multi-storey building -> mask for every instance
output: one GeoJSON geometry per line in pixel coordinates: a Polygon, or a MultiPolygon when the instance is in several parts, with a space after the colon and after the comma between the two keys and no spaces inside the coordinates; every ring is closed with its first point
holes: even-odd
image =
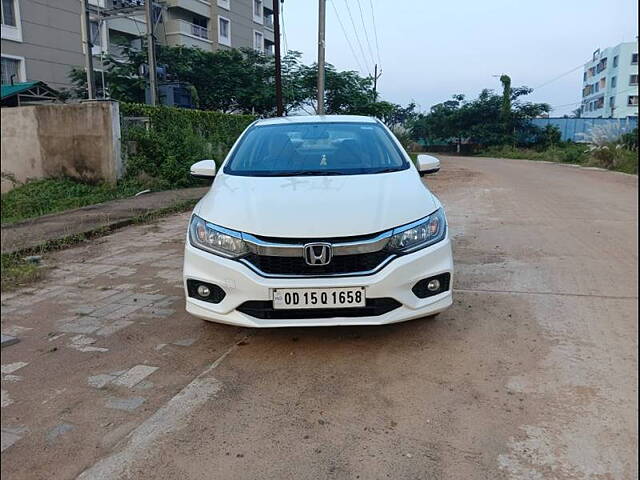
{"type": "Polygon", "coordinates": [[[584,65],[581,116],[588,118],[624,118],[632,116],[638,117],[638,44],[634,42],[626,42],[610,48],[596,50],[593,54],[592,59],[584,65]]]}
{"type": "MultiPolygon", "coordinates": [[[[84,24],[81,18],[81,0],[2,0],[1,48],[2,52],[2,84],[40,80],[55,88],[70,87],[68,73],[72,68],[84,66],[84,24]]],[[[155,29],[158,44],[190,46],[209,51],[233,48],[252,48],[269,53],[273,52],[274,39],[273,26],[273,0],[157,0],[161,17],[155,29]]],[[[145,35],[146,25],[143,10],[144,0],[89,0],[91,11],[91,33],[95,70],[101,71],[101,60],[105,54],[119,55],[123,45],[128,44],[136,48],[141,48],[141,38],[145,35]],[[104,19],[102,14],[116,7],[141,7],[126,16],[104,19]]]]}
{"type": "Polygon", "coordinates": [[[18,83],[30,80],[42,80],[53,88],[69,86],[68,71],[74,66],[83,65],[82,46],[82,37],[80,31],[80,4],[78,0],[2,0],[1,51],[1,72],[2,84],[18,83]]]}

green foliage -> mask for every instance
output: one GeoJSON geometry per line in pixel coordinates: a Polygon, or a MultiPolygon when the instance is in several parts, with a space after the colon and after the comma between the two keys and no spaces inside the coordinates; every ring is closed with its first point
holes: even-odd
{"type": "Polygon", "coordinates": [[[149,128],[142,126],[129,126],[125,123],[123,130],[123,141],[126,151],[126,178],[134,180],[153,178],[157,188],[176,188],[202,184],[201,180],[193,179],[189,174],[190,166],[197,161],[207,158],[213,159],[220,164],[239,135],[255,118],[254,116],[226,114],[219,112],[182,109],[161,106],[155,107],[139,104],[121,104],[120,108],[122,117],[148,117],[150,122],[149,128]]]}
{"type": "Polygon", "coordinates": [[[1,223],[10,223],[51,213],[104,202],[110,200],[130,196],[145,188],[144,184],[131,181],[123,181],[117,186],[106,184],[90,185],[66,178],[59,179],[46,179],[27,182],[1,195],[1,223]]]}
{"type": "Polygon", "coordinates": [[[495,146],[486,148],[478,155],[485,157],[539,160],[562,163],[568,163],[599,167],[632,174],[638,174],[638,152],[624,148],[619,144],[614,143],[604,146],[597,147],[569,142],[561,142],[544,149],[520,148],[509,146],[495,146]]]}
{"type": "Polygon", "coordinates": [[[553,146],[543,150],[539,150],[528,148],[519,148],[511,146],[500,146],[488,147],[481,152],[479,156],[499,158],[506,158],[536,160],[540,160],[563,163],[584,164],[588,159],[588,149],[586,145],[571,143],[565,143],[565,144],[553,146]]]}
{"type": "Polygon", "coordinates": [[[503,90],[501,110],[501,118],[505,128],[507,131],[510,126],[511,120],[511,79],[508,75],[504,74],[500,76],[500,81],[503,86],[503,90]]]}
{"type": "Polygon", "coordinates": [[[541,129],[539,128],[535,135],[533,143],[537,148],[541,149],[545,149],[550,147],[561,143],[561,132],[557,126],[553,125],[547,125],[541,129]]]}
{"type": "MultiPolygon", "coordinates": [[[[189,85],[194,103],[199,109],[267,116],[275,115],[275,98],[274,57],[251,49],[220,50],[213,52],[182,46],[158,46],[157,60],[159,65],[164,65],[172,78],[189,85]]],[[[414,116],[415,104],[410,104],[406,107],[374,98],[372,77],[362,77],[355,71],[339,71],[328,63],[325,68],[325,109],[327,114],[358,114],[374,116],[382,119],[390,125],[406,122],[414,116]]],[[[123,44],[119,58],[107,54],[104,63],[104,74],[95,75],[99,94],[122,102],[144,103],[146,78],[140,75],[141,68],[146,64],[146,48],[139,51],[123,44]],[[100,84],[104,75],[105,85],[100,84]]],[[[282,60],[282,83],[285,115],[302,109],[310,113],[316,112],[317,65],[303,65],[300,52],[291,51],[282,60]]],[[[73,69],[69,76],[74,85],[73,94],[80,98],[86,97],[86,78],[84,69],[73,69]]]]}
{"type": "Polygon", "coordinates": [[[36,264],[28,262],[19,256],[11,254],[2,254],[0,257],[0,267],[1,289],[3,292],[38,280],[42,274],[41,268],[36,264]]]}
{"type": "Polygon", "coordinates": [[[638,150],[638,128],[636,127],[633,131],[626,133],[621,136],[620,140],[625,149],[636,151],[638,150]]]}
{"type": "Polygon", "coordinates": [[[638,152],[624,148],[622,144],[616,142],[612,142],[608,144],[599,146],[593,146],[590,150],[590,154],[589,165],[629,173],[638,174],[638,152]]]}
{"type": "Polygon", "coordinates": [[[476,99],[468,101],[463,94],[454,95],[452,99],[433,106],[428,114],[419,114],[412,123],[413,136],[415,140],[426,139],[432,142],[442,141],[447,142],[467,140],[474,143],[486,146],[529,143],[536,134],[538,129],[530,124],[530,120],[550,110],[549,104],[524,102],[519,99],[532,91],[527,87],[513,87],[508,89],[505,93],[510,92],[508,100],[510,111],[507,124],[505,119],[506,98],[487,89],[483,90],[476,99]]]}

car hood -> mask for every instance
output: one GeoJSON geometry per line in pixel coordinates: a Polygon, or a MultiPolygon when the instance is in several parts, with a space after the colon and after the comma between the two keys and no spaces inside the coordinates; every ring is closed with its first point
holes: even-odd
{"type": "Polygon", "coordinates": [[[302,177],[250,177],[221,174],[217,176],[211,189],[201,200],[194,211],[200,217],[212,223],[235,230],[262,236],[300,238],[342,237],[375,233],[415,221],[430,214],[439,207],[439,203],[426,187],[412,168],[404,171],[369,175],[316,176],[302,177]]]}

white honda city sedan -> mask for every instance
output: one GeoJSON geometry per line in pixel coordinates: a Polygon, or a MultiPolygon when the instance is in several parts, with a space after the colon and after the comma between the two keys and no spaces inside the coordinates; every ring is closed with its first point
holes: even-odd
{"type": "Polygon", "coordinates": [[[441,163],[434,157],[419,154],[416,167],[393,134],[377,119],[358,116],[301,116],[258,120],[244,130],[217,172],[214,160],[202,160],[191,167],[192,176],[215,178],[209,192],[195,206],[188,229],[184,262],[184,282],[187,312],[206,320],[248,327],[266,327],[388,324],[437,314],[452,304],[453,261],[447,222],[441,203],[422,182],[421,175],[438,171],[441,163]]]}

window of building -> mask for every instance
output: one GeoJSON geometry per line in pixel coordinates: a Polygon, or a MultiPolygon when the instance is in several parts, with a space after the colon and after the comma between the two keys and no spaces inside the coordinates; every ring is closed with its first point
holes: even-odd
{"type": "Polygon", "coordinates": [[[267,28],[272,29],[273,29],[274,25],[273,14],[273,10],[267,9],[265,6],[263,13],[263,23],[267,28]]]}
{"type": "Polygon", "coordinates": [[[208,32],[208,19],[204,17],[198,16],[194,16],[192,21],[191,28],[191,34],[197,37],[207,40],[209,39],[208,32]]]}
{"type": "Polygon", "coordinates": [[[262,33],[254,30],[253,35],[254,33],[253,42],[253,46],[255,50],[262,52],[264,51],[264,38],[262,33]]]}
{"type": "Polygon", "coordinates": [[[604,97],[601,97],[597,99],[595,103],[595,108],[598,109],[604,108],[604,97]]]}
{"type": "Polygon", "coordinates": [[[616,88],[617,84],[617,77],[613,76],[615,77],[611,77],[611,88],[616,88]]]}
{"type": "Polygon", "coordinates": [[[1,21],[2,25],[17,27],[16,10],[16,6],[14,0],[2,0],[1,21]]]}
{"type": "Polygon", "coordinates": [[[619,58],[617,54],[616,56],[613,57],[613,68],[616,68],[618,65],[619,58]]]}
{"type": "Polygon", "coordinates": [[[633,65],[637,65],[638,63],[638,53],[633,53],[631,59],[631,64],[633,65]]]}
{"type": "Polygon", "coordinates": [[[599,73],[605,70],[607,66],[607,58],[603,58],[605,59],[600,60],[596,67],[596,72],[599,73]]]}
{"type": "Polygon", "coordinates": [[[274,53],[274,46],[275,48],[274,42],[269,40],[265,38],[264,41],[264,52],[269,55],[273,55],[274,53]]]}
{"type": "Polygon", "coordinates": [[[21,42],[22,40],[22,35],[18,0],[2,0],[0,12],[2,25],[1,32],[1,38],[14,41],[21,42]]]}
{"type": "Polygon", "coordinates": [[[583,77],[583,81],[586,81],[587,79],[587,72],[584,72],[583,77]]]}
{"type": "Polygon", "coordinates": [[[1,63],[0,67],[1,73],[1,83],[4,85],[9,85],[13,83],[18,83],[26,81],[24,66],[24,57],[7,56],[3,55],[1,58],[1,63]]]}
{"type": "Polygon", "coordinates": [[[223,44],[221,45],[231,46],[231,24],[230,19],[220,16],[218,18],[219,23],[218,30],[218,43],[223,44]]]}
{"type": "Polygon", "coordinates": [[[606,77],[604,77],[600,79],[599,83],[599,87],[600,89],[604,89],[606,86],[606,77]]]}
{"type": "Polygon", "coordinates": [[[91,33],[90,38],[92,45],[92,51],[93,55],[101,55],[103,52],[107,52],[107,46],[105,41],[106,39],[106,24],[101,25],[100,26],[98,22],[90,21],[91,33]]]}
{"type": "Polygon", "coordinates": [[[638,74],[632,74],[634,75],[630,75],[629,85],[632,86],[638,85],[638,74]]]}
{"type": "Polygon", "coordinates": [[[263,22],[263,1],[261,0],[253,0],[253,20],[258,23],[262,24],[263,22]]]}
{"type": "Polygon", "coordinates": [[[615,106],[615,96],[614,98],[613,96],[609,98],[609,107],[613,109],[615,106]]]}
{"type": "Polygon", "coordinates": [[[91,30],[91,42],[93,46],[100,46],[101,44],[101,37],[100,30],[98,22],[92,22],[94,21],[90,22],[91,30]]]}
{"type": "Polygon", "coordinates": [[[633,95],[628,97],[628,106],[638,106],[638,95],[633,95]]]}
{"type": "Polygon", "coordinates": [[[228,10],[230,10],[230,0],[217,0],[217,5],[228,10]]]}

